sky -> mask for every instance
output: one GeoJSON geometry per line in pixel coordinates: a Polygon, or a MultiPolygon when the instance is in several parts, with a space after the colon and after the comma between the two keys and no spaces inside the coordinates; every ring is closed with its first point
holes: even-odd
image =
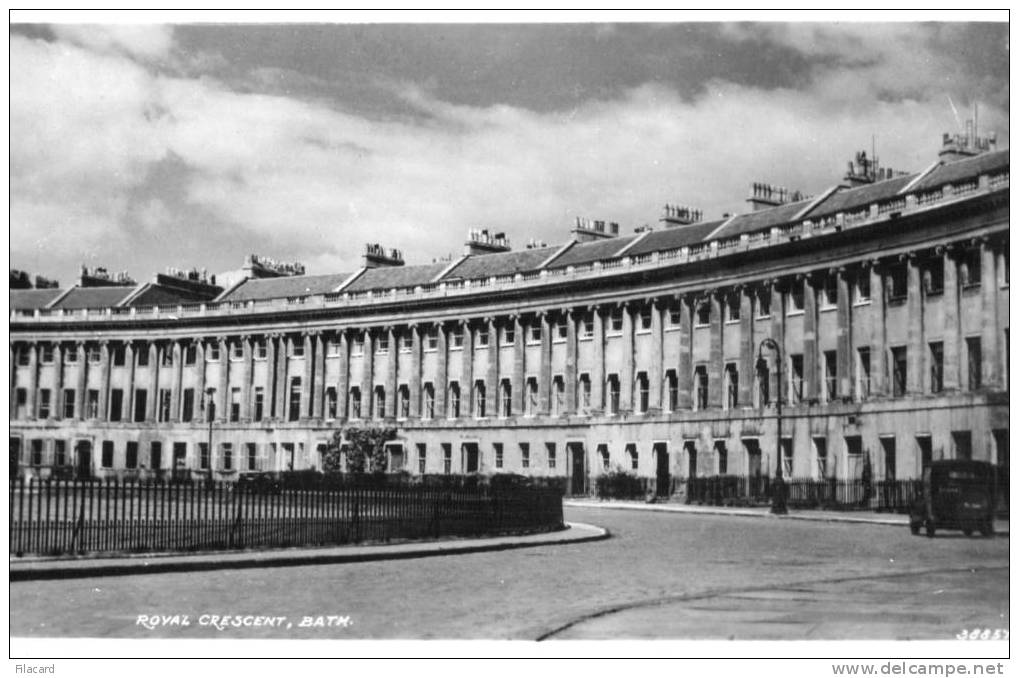
{"type": "Polygon", "coordinates": [[[999,148],[1009,147],[1008,23],[655,23],[459,24],[12,24],[10,30],[10,266],[72,284],[81,264],[128,271],[141,281],[168,267],[237,270],[249,252],[304,264],[312,274],[355,271],[367,241],[401,249],[409,265],[461,252],[468,228],[504,231],[518,250],[531,239],[564,243],[576,217],[619,222],[624,232],[658,221],[665,203],[693,206],[714,220],[726,212],[744,212],[750,183],[762,181],[816,194],[838,181],[855,151],[876,147],[882,166],[917,172],[935,160],[943,132],[959,132],[978,104],[980,131],[996,130],[999,148]]]}

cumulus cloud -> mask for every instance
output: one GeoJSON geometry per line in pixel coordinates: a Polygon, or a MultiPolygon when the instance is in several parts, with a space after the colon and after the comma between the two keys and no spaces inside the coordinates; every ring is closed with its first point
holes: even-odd
{"type": "Polygon", "coordinates": [[[121,53],[142,58],[155,59],[167,56],[170,52],[173,43],[172,26],[155,24],[141,25],[122,24],[104,25],[82,25],[58,24],[53,26],[54,33],[59,37],[75,44],[101,52],[121,53]]]}
{"type": "MultiPolygon", "coordinates": [[[[441,101],[410,83],[395,88],[414,115],[371,119],[322,102],[234,90],[219,80],[161,74],[80,39],[50,43],[12,36],[12,231],[12,259],[46,262],[41,273],[73,265],[83,243],[97,248],[166,228],[226,243],[234,233],[234,251],[205,251],[205,261],[176,261],[173,238],[160,239],[158,251],[137,251],[140,276],[171,263],[233,269],[248,250],[308,261],[312,272],[353,270],[364,241],[402,248],[412,264],[458,249],[468,227],[483,226],[506,231],[519,247],[529,236],[562,242],[575,215],[622,222],[627,228],[656,220],[662,202],[679,202],[702,208],[710,218],[739,209],[750,181],[763,180],[816,192],[833,183],[854,151],[866,147],[875,133],[884,164],[918,170],[933,160],[940,135],[951,121],[947,109],[909,95],[867,98],[866,106],[850,106],[833,79],[819,79],[800,89],[762,89],[714,81],[693,101],[664,86],[646,83],[613,100],[593,101],[566,111],[540,113],[513,106],[467,106],[441,101]],[[179,190],[166,189],[166,176],[152,179],[171,157],[179,190]],[[197,209],[210,220],[199,228],[189,221],[197,209]],[[39,259],[39,241],[47,244],[46,260],[39,259]]],[[[861,40],[872,45],[872,35],[844,35],[836,45],[813,29],[797,29],[776,38],[847,61],[843,72],[879,67],[875,61],[852,62],[861,40]]]]}

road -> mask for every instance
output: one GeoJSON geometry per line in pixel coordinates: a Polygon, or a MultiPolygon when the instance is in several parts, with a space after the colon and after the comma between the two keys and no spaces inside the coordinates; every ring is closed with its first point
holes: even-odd
{"type": "Polygon", "coordinates": [[[568,508],[566,519],[606,526],[614,538],[599,542],[385,562],[11,583],[11,636],[169,638],[577,639],[670,638],[709,639],[949,639],[965,628],[1008,629],[1008,537],[968,538],[949,532],[932,539],[910,536],[907,529],[875,525],[568,508]],[[287,618],[273,626],[232,626],[221,622],[228,615],[253,624],[252,615],[287,618]],[[149,629],[137,623],[139,615],[166,615],[168,624],[149,629]]]}

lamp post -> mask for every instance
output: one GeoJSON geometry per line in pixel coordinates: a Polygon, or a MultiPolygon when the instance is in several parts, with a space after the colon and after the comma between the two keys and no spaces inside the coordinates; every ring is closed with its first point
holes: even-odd
{"type": "Polygon", "coordinates": [[[776,440],[776,473],[775,486],[772,496],[771,514],[786,515],[787,511],[783,473],[782,423],[782,354],[780,346],[770,337],[762,340],[759,346],[757,363],[759,374],[766,366],[766,362],[763,356],[763,348],[774,349],[776,356],[777,377],[778,387],[775,399],[776,405],[777,433],[776,440]]]}
{"type": "Polygon", "coordinates": [[[207,399],[207,405],[206,409],[208,424],[208,445],[207,449],[209,461],[209,479],[212,480],[212,459],[213,449],[212,445],[213,439],[213,429],[215,414],[215,408],[214,399],[215,389],[209,386],[205,391],[207,399]]]}

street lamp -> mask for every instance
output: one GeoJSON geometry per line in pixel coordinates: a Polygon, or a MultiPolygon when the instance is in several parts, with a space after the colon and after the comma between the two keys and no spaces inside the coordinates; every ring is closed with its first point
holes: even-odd
{"type": "Polygon", "coordinates": [[[209,479],[212,480],[212,463],[211,463],[213,451],[212,443],[213,441],[213,429],[215,414],[215,407],[214,400],[215,388],[209,387],[205,391],[207,399],[208,440],[207,452],[209,461],[209,479]]]}
{"type": "Polygon", "coordinates": [[[774,349],[776,356],[777,377],[778,387],[775,399],[776,405],[777,431],[776,444],[776,477],[775,486],[772,496],[771,514],[786,515],[787,511],[783,473],[782,425],[782,354],[780,346],[771,338],[764,338],[759,345],[757,365],[759,374],[766,370],[766,362],[763,356],[763,348],[774,349]]]}

